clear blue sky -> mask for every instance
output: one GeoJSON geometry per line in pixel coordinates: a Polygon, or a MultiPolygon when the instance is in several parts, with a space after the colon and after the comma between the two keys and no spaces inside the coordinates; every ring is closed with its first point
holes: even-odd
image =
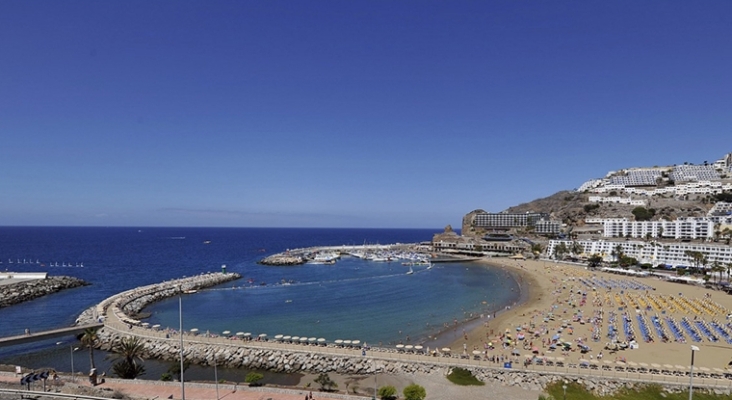
{"type": "Polygon", "coordinates": [[[458,227],[464,214],[479,207],[492,212],[568,189],[618,168],[712,161],[732,150],[732,1],[647,1],[264,1],[6,1],[0,2],[0,225],[351,227],[458,227]]]}

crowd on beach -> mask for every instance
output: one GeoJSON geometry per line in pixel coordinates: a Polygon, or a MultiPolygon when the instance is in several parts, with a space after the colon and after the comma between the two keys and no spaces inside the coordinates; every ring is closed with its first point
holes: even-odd
{"type": "MultiPolygon", "coordinates": [[[[508,360],[525,364],[595,364],[602,362],[624,363],[639,362],[671,362],[682,363],[688,356],[688,344],[732,344],[732,299],[721,293],[717,296],[701,287],[664,282],[656,278],[638,278],[613,275],[573,265],[564,265],[551,262],[505,260],[502,266],[521,271],[530,282],[534,298],[498,320],[489,319],[480,327],[452,345],[462,347],[464,358],[471,355],[483,360],[502,362],[508,360]]],[[[726,358],[732,358],[732,347],[723,356],[707,354],[708,366],[722,368],[727,366],[726,358]]]]}

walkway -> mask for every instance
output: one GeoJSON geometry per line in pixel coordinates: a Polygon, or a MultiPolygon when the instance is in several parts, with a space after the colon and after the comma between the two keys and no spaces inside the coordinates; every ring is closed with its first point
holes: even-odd
{"type": "Polygon", "coordinates": [[[31,332],[30,334],[13,336],[0,338],[0,347],[4,347],[29,343],[33,342],[83,333],[86,329],[90,328],[97,329],[101,328],[105,325],[101,323],[94,324],[88,324],[39,332],[31,332]]]}

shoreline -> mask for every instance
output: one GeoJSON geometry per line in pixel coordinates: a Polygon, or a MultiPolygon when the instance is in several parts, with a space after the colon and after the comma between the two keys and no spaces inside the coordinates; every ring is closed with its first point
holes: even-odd
{"type": "MultiPolygon", "coordinates": [[[[518,268],[500,259],[490,258],[475,261],[483,267],[499,268],[509,273],[519,286],[519,298],[515,303],[494,312],[494,316],[489,316],[460,324],[457,328],[462,328],[468,337],[467,342],[462,335],[453,336],[451,341],[440,342],[455,351],[463,347],[470,350],[476,347],[483,350],[483,343],[491,342],[490,332],[501,333],[499,327],[504,326],[513,319],[533,306],[537,306],[542,297],[542,290],[535,290],[540,287],[538,278],[524,268],[518,268]],[[482,332],[481,328],[486,328],[486,335],[482,332]]],[[[514,260],[504,259],[508,261],[514,260]]]]}

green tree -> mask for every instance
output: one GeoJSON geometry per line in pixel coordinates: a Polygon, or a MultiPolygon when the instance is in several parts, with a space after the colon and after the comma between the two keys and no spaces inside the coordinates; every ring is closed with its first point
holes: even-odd
{"type": "Polygon", "coordinates": [[[339,386],[331,379],[327,373],[320,373],[318,377],[314,380],[314,382],[319,384],[320,386],[320,390],[327,391],[331,391],[339,386]]]}
{"type": "Polygon", "coordinates": [[[113,351],[119,354],[115,357],[120,359],[112,365],[112,372],[118,377],[124,379],[135,379],[145,374],[145,368],[143,362],[142,354],[144,350],[144,345],[138,337],[124,337],[113,346],[113,351]]]}
{"type": "Polygon", "coordinates": [[[570,250],[573,255],[577,256],[582,253],[584,252],[584,247],[579,243],[575,241],[573,241],[570,247],[570,250]]]}
{"type": "Polygon", "coordinates": [[[90,368],[93,369],[95,368],[94,355],[93,348],[97,345],[98,339],[98,335],[97,328],[86,328],[82,334],[80,339],[81,343],[89,349],[90,359],[90,368]]]}
{"type": "MultiPolygon", "coordinates": [[[[175,377],[176,380],[179,381],[181,380],[181,366],[180,362],[175,362],[168,368],[167,373],[175,377]]],[[[183,372],[184,372],[189,368],[191,364],[189,360],[184,360],[183,365],[183,372]]]]}
{"type": "Polygon", "coordinates": [[[258,382],[261,381],[264,377],[264,375],[260,373],[251,371],[247,374],[245,378],[245,382],[249,384],[249,386],[258,386],[262,385],[258,382]]]}
{"type": "Polygon", "coordinates": [[[588,263],[588,268],[593,269],[594,269],[600,266],[603,260],[602,256],[598,254],[594,254],[589,258],[588,263]]]}
{"type": "Polygon", "coordinates": [[[564,242],[562,242],[557,246],[555,247],[554,251],[555,255],[555,259],[563,259],[564,255],[568,253],[569,250],[567,246],[564,242]]]}
{"type": "Polygon", "coordinates": [[[630,212],[635,216],[635,221],[648,221],[652,219],[655,215],[655,209],[647,209],[644,207],[640,206],[635,208],[630,212]]]}
{"type": "Polygon", "coordinates": [[[539,243],[535,243],[531,245],[531,250],[534,255],[534,256],[537,260],[539,258],[541,253],[544,251],[544,247],[540,244],[539,243]]]}
{"type": "Polygon", "coordinates": [[[405,400],[424,400],[426,396],[426,390],[422,386],[415,384],[411,384],[403,389],[403,393],[405,400]]]}
{"type": "Polygon", "coordinates": [[[393,400],[397,398],[397,390],[394,386],[388,385],[387,386],[383,386],[379,388],[377,394],[381,400],[393,400]]]}

